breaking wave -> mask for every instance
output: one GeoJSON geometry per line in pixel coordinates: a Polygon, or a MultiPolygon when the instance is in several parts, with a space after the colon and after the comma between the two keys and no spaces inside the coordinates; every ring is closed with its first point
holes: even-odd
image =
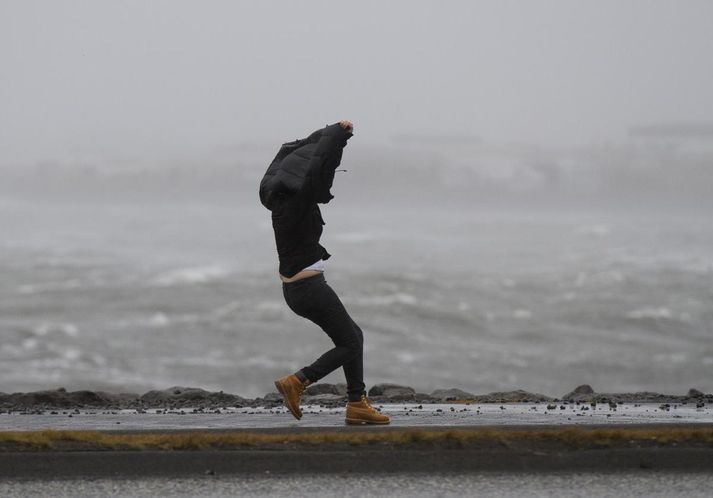
{"type": "Polygon", "coordinates": [[[151,280],[151,284],[164,287],[186,284],[200,284],[207,283],[223,279],[230,275],[231,272],[226,268],[216,265],[208,266],[180,268],[157,275],[151,280]]]}

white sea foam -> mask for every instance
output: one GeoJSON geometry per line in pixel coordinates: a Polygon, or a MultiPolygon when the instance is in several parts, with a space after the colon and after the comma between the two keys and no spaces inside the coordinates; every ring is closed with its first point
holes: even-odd
{"type": "Polygon", "coordinates": [[[72,323],[55,324],[47,322],[43,322],[33,328],[32,332],[37,336],[45,336],[54,333],[61,333],[71,337],[77,337],[79,334],[79,327],[72,323]]]}
{"type": "Polygon", "coordinates": [[[513,311],[513,317],[517,319],[522,319],[524,320],[532,318],[533,315],[531,311],[526,309],[517,309],[513,311]]]}
{"type": "Polygon", "coordinates": [[[79,359],[82,355],[82,351],[76,348],[65,348],[62,353],[63,358],[64,358],[70,361],[75,361],[79,359]]]}
{"type": "Polygon", "coordinates": [[[211,354],[203,356],[197,356],[174,358],[169,358],[165,365],[175,368],[184,366],[218,368],[229,368],[235,365],[234,359],[224,358],[217,358],[211,354]]]}
{"type": "Polygon", "coordinates": [[[391,294],[376,296],[362,297],[357,300],[360,305],[369,306],[388,306],[398,304],[412,306],[418,305],[419,303],[418,299],[414,296],[410,294],[399,292],[391,294]]]}
{"type": "Polygon", "coordinates": [[[170,324],[170,320],[167,315],[161,312],[153,314],[149,320],[149,324],[154,327],[164,327],[170,324]]]}
{"type": "Polygon", "coordinates": [[[415,362],[417,358],[417,356],[411,352],[407,351],[400,351],[395,354],[396,359],[400,362],[409,364],[415,362]]]}
{"type": "Polygon", "coordinates": [[[576,293],[572,292],[566,292],[560,296],[560,300],[565,301],[572,301],[576,299],[577,295],[576,293]]]}
{"type": "Polygon", "coordinates": [[[158,275],[150,282],[154,285],[163,286],[168,286],[184,284],[195,284],[206,283],[218,280],[231,274],[226,268],[216,265],[211,266],[180,268],[158,275]]]}
{"type": "Polygon", "coordinates": [[[273,301],[261,301],[256,305],[256,309],[260,311],[267,311],[271,312],[278,311],[283,311],[287,307],[283,302],[273,301]]]}
{"type": "Polygon", "coordinates": [[[503,278],[501,282],[503,286],[503,287],[510,288],[514,288],[517,284],[518,283],[514,280],[510,278],[503,278]]]}
{"type": "Polygon", "coordinates": [[[280,362],[276,361],[268,356],[260,355],[254,355],[242,361],[241,360],[241,364],[251,366],[267,368],[274,368],[280,366],[280,362]]]}
{"type": "Polygon", "coordinates": [[[0,347],[0,354],[6,359],[10,359],[24,356],[24,351],[22,346],[18,346],[13,344],[2,344],[0,347]]]}
{"type": "Polygon", "coordinates": [[[624,273],[618,270],[607,270],[604,271],[588,273],[584,272],[579,272],[576,277],[574,283],[575,286],[580,288],[587,284],[605,284],[620,283],[626,280],[626,277],[624,273]]]}
{"type": "Polygon", "coordinates": [[[22,294],[35,294],[43,292],[49,292],[59,290],[75,289],[82,286],[82,282],[78,279],[71,279],[61,282],[44,282],[18,285],[16,289],[17,293],[22,294]]]}
{"type": "Polygon", "coordinates": [[[647,308],[643,308],[630,311],[626,313],[626,317],[632,319],[672,319],[674,315],[670,309],[665,307],[651,307],[647,308]]]}
{"type": "Polygon", "coordinates": [[[23,340],[22,344],[22,348],[26,350],[31,350],[36,348],[39,343],[38,339],[33,337],[29,338],[27,338],[23,340]]]}
{"type": "Polygon", "coordinates": [[[213,309],[210,314],[216,317],[223,317],[231,314],[240,308],[240,301],[232,301],[228,303],[213,309]]]}
{"type": "Polygon", "coordinates": [[[399,278],[403,279],[407,281],[419,283],[430,279],[430,276],[426,273],[414,271],[407,272],[398,274],[399,278]]]}
{"type": "Polygon", "coordinates": [[[521,368],[525,368],[529,367],[530,363],[526,359],[519,356],[513,355],[504,355],[506,356],[500,360],[506,365],[521,368]]]}
{"type": "Polygon", "coordinates": [[[66,323],[61,325],[61,331],[65,334],[71,337],[77,337],[79,334],[79,330],[77,326],[71,323],[66,323]]]}
{"type": "Polygon", "coordinates": [[[91,355],[91,359],[93,363],[97,366],[103,366],[107,365],[108,361],[105,357],[100,354],[96,353],[95,353],[91,355]]]}
{"type": "Polygon", "coordinates": [[[688,361],[689,357],[686,353],[682,352],[672,352],[670,353],[662,353],[653,355],[652,359],[657,362],[674,363],[684,363],[688,361]]]}

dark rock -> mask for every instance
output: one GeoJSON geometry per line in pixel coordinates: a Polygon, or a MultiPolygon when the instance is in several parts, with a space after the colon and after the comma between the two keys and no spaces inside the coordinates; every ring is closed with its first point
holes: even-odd
{"type": "Polygon", "coordinates": [[[63,393],[70,399],[74,401],[73,406],[101,406],[114,405],[119,401],[120,397],[104,392],[97,392],[85,390],[81,391],[75,391],[68,394],[65,390],[63,393]]]}
{"type": "MultiPolygon", "coordinates": [[[[282,405],[282,396],[276,392],[267,394],[264,398],[246,399],[239,396],[222,392],[212,392],[197,388],[176,386],[168,389],[150,391],[141,396],[134,393],[109,393],[101,391],[79,391],[69,392],[64,388],[26,393],[0,393],[0,411],[30,413],[48,411],[54,409],[100,408],[109,410],[158,408],[171,409],[189,408],[207,410],[229,406],[244,407],[275,406],[282,405]]],[[[412,387],[389,383],[381,383],[373,386],[368,393],[372,400],[381,403],[401,402],[422,403],[437,403],[453,401],[464,401],[478,403],[552,403],[557,400],[541,394],[520,390],[476,395],[458,389],[438,389],[429,394],[416,392],[412,387]]],[[[669,395],[653,392],[619,393],[595,393],[590,385],[582,385],[562,398],[565,404],[607,404],[614,410],[620,403],[656,403],[661,406],[667,404],[691,403],[701,406],[713,404],[713,396],[691,388],[687,395],[669,395]]],[[[340,406],[346,398],[346,384],[317,383],[308,387],[304,397],[305,401],[326,406],[340,406]]]]}
{"type": "Polygon", "coordinates": [[[584,384],[586,385],[581,385],[576,388],[571,392],[563,396],[562,399],[568,401],[591,401],[595,394],[591,386],[584,384]]]}
{"type": "Polygon", "coordinates": [[[302,403],[310,403],[317,404],[327,402],[342,402],[346,399],[344,395],[327,393],[310,396],[306,396],[302,399],[302,403]]]}
{"type": "Polygon", "coordinates": [[[553,398],[537,393],[532,393],[522,390],[514,390],[516,391],[498,392],[494,392],[484,395],[478,395],[474,397],[474,401],[481,403],[492,403],[515,402],[537,402],[535,401],[545,402],[552,401],[553,398]]]}
{"type": "Polygon", "coordinates": [[[343,392],[340,388],[340,385],[338,385],[327,383],[319,383],[308,386],[305,393],[313,396],[325,394],[342,395],[346,395],[346,385],[342,384],[344,387],[343,392]]]}
{"type": "Polygon", "coordinates": [[[162,390],[153,390],[146,393],[141,396],[141,400],[150,403],[157,402],[170,401],[178,399],[183,400],[198,400],[205,399],[210,393],[204,389],[198,388],[174,386],[170,388],[162,390]]]}
{"type": "Polygon", "coordinates": [[[433,398],[442,401],[471,400],[475,399],[475,395],[471,393],[455,388],[449,389],[438,389],[433,391],[430,395],[433,398]]]}
{"type": "Polygon", "coordinates": [[[125,407],[133,405],[140,402],[140,395],[136,393],[109,393],[102,391],[98,391],[98,394],[105,397],[111,397],[116,400],[117,400],[118,406],[125,407]]]}
{"type": "Polygon", "coordinates": [[[605,393],[595,394],[592,399],[603,403],[611,401],[619,403],[664,403],[662,402],[672,403],[682,402],[683,396],[666,395],[654,392],[636,392],[634,393],[605,393]]]}
{"type": "Polygon", "coordinates": [[[396,384],[388,383],[381,383],[373,386],[368,392],[368,396],[381,396],[388,397],[408,395],[415,395],[415,391],[413,388],[396,384]]]}
{"type": "Polygon", "coordinates": [[[119,395],[102,392],[98,392],[82,390],[82,391],[67,392],[65,388],[61,388],[56,390],[39,391],[27,393],[15,393],[0,397],[0,405],[11,408],[15,410],[40,407],[45,408],[99,407],[120,405],[130,399],[137,399],[139,395],[126,393],[119,395]]]}
{"type": "Polygon", "coordinates": [[[214,405],[232,405],[236,403],[241,403],[245,400],[239,396],[222,392],[210,392],[200,388],[174,386],[164,390],[153,390],[146,393],[140,397],[140,401],[146,406],[155,407],[169,405],[173,407],[195,405],[199,403],[214,405]]]}

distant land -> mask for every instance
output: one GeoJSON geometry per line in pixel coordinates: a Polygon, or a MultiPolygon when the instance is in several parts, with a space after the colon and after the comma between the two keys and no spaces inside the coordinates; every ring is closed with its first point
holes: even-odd
{"type": "MultiPolygon", "coordinates": [[[[522,143],[492,143],[473,135],[451,136],[424,136],[413,133],[391,137],[390,142],[380,144],[355,142],[347,148],[341,168],[348,170],[336,174],[333,192],[347,204],[368,201],[373,205],[417,202],[466,204],[499,203],[556,203],[570,205],[644,204],[709,208],[713,201],[713,123],[666,123],[631,127],[627,137],[619,141],[565,148],[547,147],[522,143]]],[[[0,162],[3,180],[0,186],[0,195],[3,199],[120,202],[220,202],[251,204],[258,202],[257,185],[280,144],[271,147],[263,142],[220,147],[212,150],[175,159],[153,160],[125,157],[113,159],[110,154],[55,158],[20,165],[0,162]]]]}

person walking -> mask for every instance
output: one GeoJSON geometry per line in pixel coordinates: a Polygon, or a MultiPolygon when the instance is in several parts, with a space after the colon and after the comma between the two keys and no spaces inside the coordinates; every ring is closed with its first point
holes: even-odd
{"type": "Polygon", "coordinates": [[[371,405],[366,393],[363,378],[363,332],[350,316],[339,298],[324,277],[325,263],[331,256],[319,242],[324,223],[318,204],[326,204],[334,197],[330,192],[335,172],[341,161],[343,149],[353,134],[353,123],[344,120],[315,131],[306,138],[283,144],[260,183],[260,197],[262,204],[270,210],[279,261],[279,276],[282,282],[283,296],[288,306],[294,313],[315,323],[329,336],[335,346],[308,365],[273,382],[283,397],[285,405],[296,419],[301,419],[300,399],[305,389],[341,366],[346,377],[348,399],[345,420],[346,424],[389,424],[389,418],[371,405]]]}

